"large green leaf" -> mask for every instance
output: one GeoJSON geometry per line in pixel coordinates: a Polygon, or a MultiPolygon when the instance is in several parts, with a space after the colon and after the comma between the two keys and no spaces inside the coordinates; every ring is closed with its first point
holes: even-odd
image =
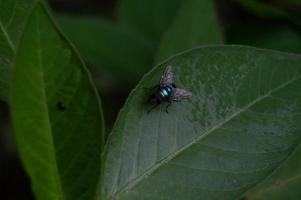
{"type": "Polygon", "coordinates": [[[273,51],[237,46],[198,48],[178,55],[166,61],[147,74],[130,96],[119,116],[107,145],[101,192],[102,199],[201,199],[237,199],[268,177],[276,170],[288,162],[288,159],[301,140],[301,125],[300,121],[301,105],[301,56],[273,51]],[[151,106],[145,103],[149,93],[144,88],[157,84],[164,67],[168,64],[172,65],[174,70],[174,82],[192,92],[193,96],[189,100],[178,103],[174,103],[167,114],[163,105],[147,115],[147,110],[151,106]]]}
{"type": "Polygon", "coordinates": [[[31,178],[33,190],[37,198],[41,200],[69,200],[92,199],[95,195],[99,178],[100,157],[103,141],[103,125],[102,114],[99,109],[99,102],[94,88],[91,84],[91,79],[77,54],[64,37],[60,34],[55,25],[42,5],[38,3],[29,18],[21,38],[13,74],[11,106],[13,123],[19,150],[26,169],[31,178]]]}
{"type": "Polygon", "coordinates": [[[152,59],[154,48],[154,44],[149,41],[141,35],[132,30],[128,27],[120,27],[119,25],[109,21],[90,17],[71,16],[63,15],[58,15],[57,17],[62,28],[78,48],[84,58],[91,67],[92,70],[96,72],[103,71],[113,73],[116,77],[127,80],[135,80],[139,79],[149,66],[152,61],[152,59]],[[123,75],[127,73],[127,77],[123,75]]]}
{"type": "Polygon", "coordinates": [[[146,35],[155,42],[160,39],[162,34],[168,27],[173,20],[177,13],[178,9],[183,1],[183,0],[149,0],[119,0],[118,9],[118,14],[119,20],[121,24],[125,24],[134,28],[138,31],[146,35]]]}
{"type": "Polygon", "coordinates": [[[0,11],[1,9],[0,16],[0,99],[8,101],[9,92],[11,75],[12,68],[19,38],[24,26],[25,21],[27,17],[30,12],[32,6],[35,1],[33,0],[0,0],[0,11]]]}
{"type": "Polygon", "coordinates": [[[178,14],[173,21],[173,23],[166,33],[164,34],[159,47],[156,60],[159,61],[166,59],[168,57],[187,49],[202,45],[213,44],[218,44],[222,43],[222,34],[217,21],[218,19],[215,11],[214,4],[213,0],[186,0],[182,5],[178,12],[178,14]]]}

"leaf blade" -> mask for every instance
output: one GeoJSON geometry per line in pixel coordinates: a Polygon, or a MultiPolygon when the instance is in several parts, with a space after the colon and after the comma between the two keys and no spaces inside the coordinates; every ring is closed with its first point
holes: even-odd
{"type": "Polygon", "coordinates": [[[245,197],[251,199],[282,199],[288,196],[293,199],[297,199],[300,195],[300,191],[298,188],[300,185],[301,178],[300,175],[300,167],[301,161],[299,156],[301,151],[300,144],[298,146],[292,154],[283,165],[273,172],[273,174],[253,189],[250,191],[246,192],[245,197]]]}
{"type": "Polygon", "coordinates": [[[174,105],[174,114],[164,115],[164,109],[160,108],[149,115],[145,114],[145,92],[142,88],[154,84],[162,72],[162,64],[156,68],[146,76],[130,96],[116,123],[108,145],[102,191],[102,197],[106,199],[151,199],[162,198],[195,199],[201,195],[206,199],[236,199],[244,192],[253,187],[269,174],[289,156],[300,140],[298,133],[300,126],[294,122],[299,121],[294,114],[301,111],[300,103],[293,89],[297,89],[300,82],[300,56],[296,55],[237,46],[229,47],[214,47],[200,48],[181,54],[163,63],[173,65],[176,77],[174,82],[193,92],[193,97],[190,102],[181,103],[181,105],[174,105]],[[285,95],[285,101],[290,102],[290,108],[268,95],[285,95]],[[272,125],[280,123],[286,118],[291,120],[286,124],[281,124],[283,132],[275,130],[272,125]],[[273,118],[273,114],[279,115],[280,120],[273,118]],[[285,62],[288,69],[281,69],[285,62]],[[280,115],[283,111],[287,111],[285,115],[280,115]],[[272,140],[268,146],[264,143],[272,140]],[[263,131],[255,131],[261,127],[263,131]],[[272,73],[268,70],[273,69],[272,73]]]}
{"type": "Polygon", "coordinates": [[[13,123],[19,150],[26,169],[32,179],[33,189],[37,199],[92,199],[95,194],[99,176],[100,155],[104,141],[103,130],[103,118],[98,98],[88,73],[77,54],[64,37],[60,34],[43,5],[38,3],[29,19],[22,36],[16,60],[12,90],[11,108],[13,123]]]}
{"type": "Polygon", "coordinates": [[[9,92],[12,69],[13,62],[16,52],[16,47],[19,41],[20,36],[24,27],[25,22],[27,17],[30,13],[32,7],[36,1],[29,0],[19,1],[0,1],[0,7],[2,11],[0,14],[0,99],[4,100],[8,102],[10,91],[9,92]]]}

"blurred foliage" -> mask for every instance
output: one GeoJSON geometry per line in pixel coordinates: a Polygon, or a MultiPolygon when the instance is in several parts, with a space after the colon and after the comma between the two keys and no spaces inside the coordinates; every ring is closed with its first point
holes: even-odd
{"type": "Polygon", "coordinates": [[[156,54],[156,64],[163,60],[171,56],[183,51],[200,45],[217,44],[223,44],[223,38],[222,33],[219,26],[219,21],[217,15],[215,11],[215,6],[213,0],[186,0],[178,11],[178,13],[170,27],[162,36],[160,44],[156,54]]]}
{"type": "Polygon", "coordinates": [[[300,16],[297,16],[297,14],[292,13],[287,10],[286,9],[279,6],[267,3],[262,2],[264,1],[252,0],[236,0],[238,3],[246,9],[253,13],[255,15],[266,18],[284,18],[290,20],[300,26],[301,26],[301,20],[300,16]]]}
{"type": "MultiPolygon", "coordinates": [[[[220,6],[220,11],[228,17],[221,17],[224,22],[224,32],[226,39],[226,43],[231,44],[241,44],[264,48],[296,53],[301,53],[301,3],[285,1],[269,1],[269,4],[265,1],[251,0],[234,0],[230,5],[231,9],[228,9],[228,13],[222,11],[222,6],[220,6]],[[229,12],[233,12],[230,15],[229,12]]],[[[221,3],[222,5],[226,4],[221,3]]]]}
{"type": "Polygon", "coordinates": [[[117,14],[119,23],[127,25],[133,27],[138,31],[148,36],[151,41],[158,43],[162,35],[170,25],[173,21],[177,14],[177,12],[185,1],[181,0],[151,0],[153,1],[147,0],[119,0],[117,7],[117,14]]]}
{"type": "Polygon", "coordinates": [[[218,27],[216,15],[214,13],[213,2],[210,0],[202,1],[198,0],[180,1],[154,1],[122,0],[117,5],[117,21],[100,19],[95,17],[87,17],[66,15],[58,15],[57,17],[62,28],[78,48],[89,65],[93,73],[102,72],[107,72],[113,74],[117,78],[136,83],[147,70],[153,65],[155,60],[158,62],[167,57],[166,55],[158,60],[156,49],[160,48],[159,52],[166,51],[168,47],[171,54],[203,44],[208,44],[221,43],[221,34],[218,27]],[[198,8],[202,8],[202,12],[198,12],[198,8]],[[171,43],[176,46],[167,47],[171,43]],[[191,9],[197,9],[192,13],[191,9]],[[187,25],[191,27],[182,28],[187,25]],[[175,41],[170,42],[170,38],[175,41]],[[213,26],[211,22],[215,23],[213,26]]]}
{"type": "Polygon", "coordinates": [[[249,23],[248,25],[241,25],[234,27],[228,32],[227,37],[229,43],[236,44],[243,44],[262,48],[275,49],[288,52],[299,53],[301,52],[301,33],[290,26],[285,24],[281,25],[259,25],[249,23]]]}
{"type": "Polygon", "coordinates": [[[144,73],[149,66],[152,60],[151,56],[154,48],[152,44],[142,35],[128,28],[122,27],[108,20],[89,17],[70,16],[64,15],[58,15],[57,18],[65,32],[74,43],[79,50],[81,54],[94,72],[100,68],[105,72],[110,72],[117,78],[127,81],[131,81],[139,79],[144,73]]]}

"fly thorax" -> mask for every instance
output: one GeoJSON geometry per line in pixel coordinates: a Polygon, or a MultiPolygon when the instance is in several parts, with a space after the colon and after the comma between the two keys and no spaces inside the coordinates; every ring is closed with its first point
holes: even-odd
{"type": "Polygon", "coordinates": [[[163,98],[161,99],[167,100],[169,99],[173,92],[174,88],[170,86],[164,86],[160,88],[159,90],[160,96],[163,98]]]}

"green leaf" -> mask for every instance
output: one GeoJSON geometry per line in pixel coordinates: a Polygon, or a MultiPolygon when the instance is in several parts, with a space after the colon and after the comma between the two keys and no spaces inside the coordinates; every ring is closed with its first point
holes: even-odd
{"type": "Polygon", "coordinates": [[[254,46],[256,47],[272,49],[284,51],[296,53],[301,53],[301,32],[292,28],[292,27],[285,25],[266,25],[262,26],[257,24],[253,24],[249,23],[248,25],[239,25],[232,28],[227,34],[227,42],[231,44],[240,44],[254,46]]]}
{"type": "Polygon", "coordinates": [[[119,22],[126,25],[134,28],[138,31],[146,35],[147,37],[155,42],[160,39],[161,35],[167,28],[173,20],[177,13],[178,9],[183,1],[179,0],[145,0],[119,0],[118,8],[118,12],[119,22]]]}
{"type": "Polygon", "coordinates": [[[9,96],[10,82],[14,59],[17,48],[18,41],[23,29],[25,21],[27,17],[30,12],[32,6],[35,1],[31,0],[24,0],[20,1],[14,0],[0,0],[0,11],[1,9],[0,16],[0,99],[4,100],[8,102],[9,96]]]}
{"type": "Polygon", "coordinates": [[[214,3],[213,0],[186,0],[182,5],[179,11],[177,16],[169,29],[163,36],[157,55],[157,62],[165,59],[170,56],[180,52],[187,49],[202,45],[215,44],[219,44],[223,42],[222,34],[217,21],[218,19],[215,13],[214,3]]]}
{"type": "Polygon", "coordinates": [[[92,71],[98,72],[102,70],[111,73],[116,77],[127,80],[136,80],[141,77],[151,62],[154,49],[154,45],[141,35],[132,30],[128,27],[122,27],[117,24],[105,20],[89,17],[58,15],[57,17],[62,28],[78,48],[84,58],[91,67],[92,71]],[[127,73],[127,77],[123,75],[127,73]]]}
{"type": "Polygon", "coordinates": [[[98,99],[90,77],[81,60],[67,40],[61,35],[44,7],[39,3],[35,7],[28,20],[21,38],[13,74],[11,108],[13,123],[18,147],[25,167],[32,180],[32,187],[37,199],[42,200],[69,200],[91,199],[95,196],[100,172],[100,158],[103,142],[103,120],[98,99]]]}
{"type": "Polygon", "coordinates": [[[108,142],[106,151],[101,192],[102,199],[175,199],[179,200],[200,199],[216,199],[233,200],[238,198],[268,177],[276,170],[285,164],[292,153],[301,140],[300,132],[301,128],[300,118],[301,108],[301,56],[273,51],[240,46],[214,46],[194,49],[178,55],[161,64],[146,75],[129,97],[118,118],[108,142]],[[173,66],[174,74],[174,83],[192,92],[193,96],[187,101],[173,103],[167,115],[164,105],[158,107],[147,115],[147,110],[152,106],[145,103],[150,94],[144,88],[157,84],[164,68],[168,64],[173,66]]]}
{"type": "Polygon", "coordinates": [[[245,195],[246,198],[252,200],[262,200],[266,199],[281,200],[286,198],[293,199],[299,199],[301,194],[300,188],[301,182],[301,161],[300,157],[301,153],[301,145],[299,144],[295,151],[282,166],[273,173],[271,177],[270,177],[252,191],[245,195]]]}

